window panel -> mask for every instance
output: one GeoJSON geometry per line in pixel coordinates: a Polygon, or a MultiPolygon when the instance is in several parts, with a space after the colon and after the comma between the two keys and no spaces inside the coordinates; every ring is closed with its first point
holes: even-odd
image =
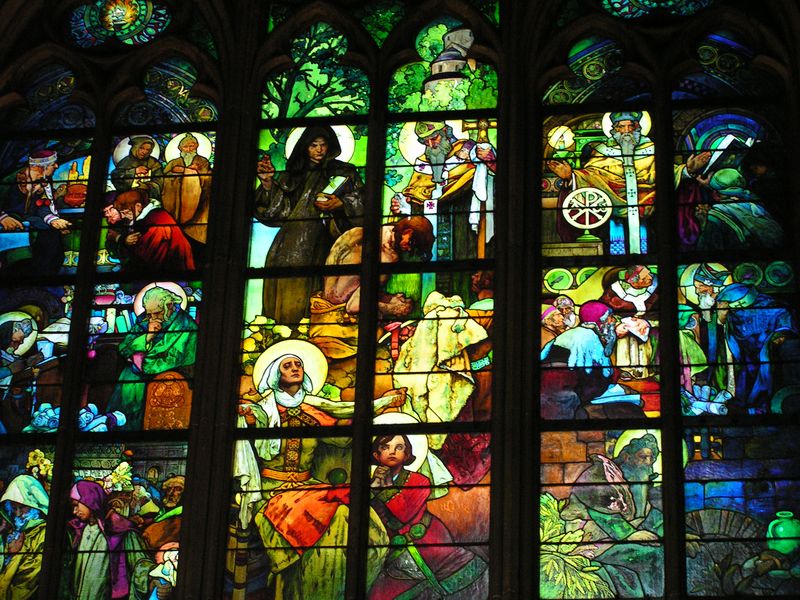
{"type": "Polygon", "coordinates": [[[45,535],[50,506],[49,491],[54,469],[54,447],[49,444],[36,445],[5,445],[0,448],[0,482],[2,489],[0,500],[0,538],[3,544],[4,558],[0,576],[0,585],[10,594],[21,595],[26,594],[32,582],[36,581],[40,574],[45,548],[45,535]]]}
{"type": "Polygon", "coordinates": [[[66,524],[67,546],[61,590],[63,597],[80,597],[87,594],[97,594],[126,596],[160,592],[169,596],[176,584],[185,484],[187,445],[178,443],[145,444],[98,444],[77,446],[73,467],[73,484],[69,491],[72,517],[66,524]]]}
{"type": "MultiPolygon", "coordinates": [[[[319,438],[309,436],[246,440],[235,441],[233,473],[235,495],[231,503],[231,516],[225,574],[225,598],[231,598],[241,593],[271,596],[276,587],[289,593],[291,597],[339,597],[343,594],[347,564],[347,542],[350,496],[351,438],[319,438]],[[272,572],[270,578],[265,576],[268,569],[272,572]]],[[[281,415],[281,425],[290,424],[281,415]]]]}
{"type": "Polygon", "coordinates": [[[253,267],[282,267],[315,266],[324,264],[337,238],[347,231],[356,228],[361,231],[364,201],[364,168],[366,157],[366,127],[315,125],[307,127],[262,130],[259,142],[259,158],[250,244],[249,265],[253,267]]]}
{"type": "Polygon", "coordinates": [[[105,419],[106,428],[133,431],[155,429],[184,429],[188,427],[191,409],[197,339],[202,290],[199,282],[180,282],[165,282],[102,284],[95,287],[95,295],[89,324],[88,357],[85,380],[85,391],[88,404],[79,415],[79,429],[102,432],[90,426],[95,418],[105,419]]]}
{"type": "Polygon", "coordinates": [[[59,424],[63,379],[67,364],[66,359],[74,293],[74,286],[0,288],[0,344],[3,348],[0,387],[5,400],[0,407],[0,423],[3,433],[38,433],[55,431],[59,424]]]}
{"type": "Polygon", "coordinates": [[[651,128],[650,115],[645,111],[617,111],[574,116],[549,117],[544,122],[544,156],[542,192],[542,220],[543,252],[544,256],[645,254],[655,249],[657,243],[653,229],[656,192],[655,187],[655,146],[648,136],[651,128]]]}
{"type": "Polygon", "coordinates": [[[392,253],[390,248],[383,250],[382,262],[393,262],[422,259],[455,260],[492,257],[494,253],[494,182],[497,165],[496,119],[482,118],[473,120],[456,120],[391,123],[387,133],[385,185],[383,190],[384,240],[390,235],[385,225],[399,226],[402,230],[395,234],[395,244],[401,243],[403,236],[411,235],[409,229],[417,232],[397,252],[392,253]],[[429,249],[429,239],[432,235],[434,245],[429,249]]]}
{"type": "Polygon", "coordinates": [[[650,97],[646,82],[624,73],[625,52],[622,46],[616,41],[599,36],[592,36],[576,42],[570,49],[567,56],[567,64],[574,76],[568,79],[562,79],[550,85],[544,93],[543,103],[552,105],[565,104],[577,104],[589,101],[604,101],[641,100],[650,97]]]}
{"type": "MultiPolygon", "coordinates": [[[[494,318],[493,275],[491,271],[464,272],[451,271],[443,273],[397,273],[389,276],[378,305],[380,315],[374,391],[376,397],[396,398],[394,409],[398,408],[414,422],[466,422],[488,420],[491,413],[493,349],[491,335],[494,318]],[[462,298],[459,294],[461,285],[469,289],[462,298]]],[[[376,405],[376,411],[386,409],[376,405]]]]}
{"type": "Polygon", "coordinates": [[[2,154],[3,174],[0,178],[0,250],[4,257],[0,270],[0,274],[16,277],[32,274],[51,275],[75,272],[78,262],[80,230],[84,212],[91,159],[88,154],[92,139],[64,138],[48,140],[10,140],[3,143],[2,154]]]}
{"type": "Polygon", "coordinates": [[[215,136],[213,132],[191,132],[183,134],[134,135],[115,140],[115,149],[110,163],[104,206],[100,245],[97,261],[99,271],[147,272],[151,274],[155,271],[180,272],[196,269],[203,261],[210,205],[215,136]]]}
{"type": "Polygon", "coordinates": [[[323,117],[348,114],[366,114],[369,108],[369,82],[365,73],[360,69],[351,66],[342,58],[348,51],[348,39],[329,24],[320,21],[292,40],[290,54],[293,66],[286,70],[270,75],[266,80],[262,97],[262,117],[268,119],[296,117],[323,117]]]}
{"type": "Polygon", "coordinates": [[[797,500],[800,482],[796,457],[798,436],[795,428],[750,427],[746,428],[710,428],[686,430],[689,460],[685,467],[687,587],[691,596],[727,596],[735,594],[770,595],[796,595],[800,588],[790,571],[792,564],[790,557],[797,547],[799,522],[792,517],[800,510],[797,500]],[[714,565],[723,565],[724,569],[715,570],[714,565]]]}
{"type": "Polygon", "coordinates": [[[659,337],[658,270],[656,265],[639,265],[624,267],[557,267],[544,271],[541,312],[541,358],[542,376],[540,392],[541,416],[548,419],[658,417],[660,413],[659,337]]]}
{"type": "Polygon", "coordinates": [[[394,112],[406,112],[494,108],[497,104],[497,74],[494,66],[479,63],[469,52],[475,40],[474,32],[460,21],[452,17],[443,17],[429,23],[416,37],[416,49],[421,60],[404,65],[394,72],[389,88],[389,111],[394,112]]]}
{"type": "Polygon", "coordinates": [[[122,126],[136,126],[157,125],[167,123],[200,123],[218,120],[218,110],[214,102],[204,95],[194,95],[192,91],[198,79],[198,70],[192,63],[182,57],[171,57],[148,68],[144,75],[143,90],[146,99],[129,104],[117,115],[116,124],[122,126]]]}
{"type": "MultiPolygon", "coordinates": [[[[421,597],[427,594],[467,594],[476,598],[486,598],[488,594],[488,513],[489,501],[488,448],[485,452],[485,469],[474,469],[469,452],[453,453],[451,447],[438,447],[435,436],[390,433],[375,436],[371,450],[370,517],[372,537],[369,541],[368,560],[372,565],[376,558],[384,564],[379,574],[371,567],[367,585],[369,598],[421,597]],[[470,475],[463,481],[455,475],[463,476],[468,469],[470,475]],[[380,524],[371,524],[376,517],[380,524]]],[[[488,443],[488,434],[466,435],[463,448],[488,443]]]]}
{"type": "Polygon", "coordinates": [[[758,414],[789,411],[794,404],[797,368],[800,358],[797,348],[797,317],[792,307],[796,302],[793,270],[784,260],[768,263],[700,263],[682,266],[679,281],[679,347],[681,355],[681,398],[684,415],[691,416],[706,414],[758,414]]]}
{"type": "Polygon", "coordinates": [[[540,573],[539,588],[543,598],[575,597],[604,598],[617,597],[659,597],[663,595],[664,573],[664,551],[659,541],[663,535],[660,435],[658,430],[547,432],[541,435],[541,481],[539,548],[540,573]]]}

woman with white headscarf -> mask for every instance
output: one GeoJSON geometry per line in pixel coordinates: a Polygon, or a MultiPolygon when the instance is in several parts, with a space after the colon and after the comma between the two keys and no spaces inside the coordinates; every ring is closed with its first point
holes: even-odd
{"type": "MultiPolygon", "coordinates": [[[[342,448],[350,444],[349,438],[319,438],[311,431],[308,436],[277,439],[257,439],[254,443],[260,475],[261,497],[253,493],[241,494],[241,502],[251,502],[254,521],[266,550],[272,572],[281,582],[275,588],[282,591],[281,598],[328,598],[332,600],[343,597],[345,580],[349,491],[346,473],[336,468],[330,469],[327,476],[331,483],[324,483],[313,474],[315,452],[321,442],[342,448]]],[[[302,340],[287,340],[268,348],[254,367],[253,377],[260,400],[240,405],[240,413],[249,427],[271,428],[280,427],[314,427],[347,424],[354,414],[354,402],[334,401],[315,395],[323,386],[327,372],[327,361],[317,347],[302,340]]],[[[388,538],[378,516],[370,511],[370,582],[378,574],[388,538]]],[[[377,414],[403,399],[394,394],[376,399],[374,405],[377,414]]]]}

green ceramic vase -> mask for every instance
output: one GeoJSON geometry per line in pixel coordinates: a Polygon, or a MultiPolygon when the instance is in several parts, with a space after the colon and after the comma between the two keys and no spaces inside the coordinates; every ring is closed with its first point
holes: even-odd
{"type": "Polygon", "coordinates": [[[776,513],[777,518],[770,523],[767,530],[767,546],[771,549],[787,555],[790,554],[800,546],[800,520],[793,518],[793,513],[788,511],[780,511],[776,513]]]}

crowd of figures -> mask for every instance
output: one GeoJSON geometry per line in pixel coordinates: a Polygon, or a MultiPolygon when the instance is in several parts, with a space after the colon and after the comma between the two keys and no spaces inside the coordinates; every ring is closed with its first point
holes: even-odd
{"type": "MultiPolygon", "coordinates": [[[[795,412],[797,408],[798,384],[796,365],[800,362],[800,333],[790,297],[792,273],[787,264],[779,261],[766,266],[767,277],[760,266],[748,263],[729,269],[718,263],[684,265],[679,274],[678,335],[681,371],[681,407],[685,416],[795,412]]],[[[575,288],[567,290],[542,306],[541,321],[542,396],[541,414],[547,418],[642,417],[658,413],[658,278],[649,265],[635,265],[625,268],[600,267],[575,288]]]]}
{"type": "MultiPolygon", "coordinates": [[[[144,285],[107,284],[96,288],[95,305],[89,323],[85,396],[80,407],[76,425],[81,432],[104,432],[118,430],[173,429],[187,427],[191,403],[191,379],[195,357],[198,325],[196,319],[201,290],[197,287],[169,282],[152,282],[144,285]]],[[[0,433],[43,433],[56,431],[61,417],[61,393],[71,319],[73,287],[21,287],[0,292],[0,375],[0,433]]]]}
{"type": "MultiPolygon", "coordinates": [[[[116,465],[111,471],[96,467],[77,472],[70,493],[72,519],[68,520],[64,567],[61,573],[59,598],[89,600],[163,600],[171,597],[176,583],[183,498],[185,480],[183,475],[165,471],[164,465],[151,461],[138,460],[132,451],[117,449],[116,465]]],[[[50,505],[50,481],[52,477],[52,455],[46,451],[34,450],[27,454],[27,462],[5,462],[0,501],[0,584],[4,599],[23,600],[36,597],[44,549],[45,533],[50,505]]],[[[105,461],[113,452],[104,455],[79,455],[78,461],[105,461]]]]}
{"type": "MultiPolygon", "coordinates": [[[[121,139],[112,158],[103,208],[104,224],[97,260],[98,267],[104,270],[151,271],[155,268],[174,271],[192,270],[200,263],[205,245],[209,211],[213,150],[213,135],[186,133],[171,137],[142,135],[121,139]]],[[[66,154],[65,164],[60,167],[58,152],[52,148],[30,152],[19,169],[4,176],[0,202],[0,264],[6,273],[50,275],[74,271],[77,264],[80,230],[87,194],[90,158],[72,151],[66,154]]]]}
{"type": "MultiPolygon", "coordinates": [[[[350,439],[327,435],[322,427],[350,424],[355,412],[355,380],[361,289],[357,273],[333,271],[324,276],[268,278],[248,300],[258,305],[246,331],[239,409],[239,427],[263,428],[265,439],[237,441],[233,474],[239,491],[233,502],[227,590],[228,597],[341,598],[344,594],[350,485],[350,439]],[[301,433],[272,438],[269,428],[307,428],[301,433]]],[[[483,596],[487,589],[489,435],[482,433],[387,434],[376,437],[369,458],[372,464],[367,586],[370,599],[483,596]]],[[[402,424],[487,420],[490,414],[493,273],[483,270],[460,277],[466,285],[417,273],[381,277],[378,304],[380,323],[373,407],[375,423],[402,424]]],[[[298,140],[283,172],[277,173],[267,155],[259,161],[255,220],[280,228],[266,256],[266,267],[309,265],[356,265],[361,263],[363,186],[356,168],[337,159],[341,147],[331,127],[308,127],[298,140]]],[[[405,197],[392,199],[390,214],[380,233],[380,258],[383,263],[432,260],[437,239],[437,219],[450,208],[464,221],[459,231],[472,234],[472,246],[459,251],[475,257],[475,244],[487,240],[486,224],[470,229],[468,208],[455,209],[448,203],[459,202],[468,207],[473,200],[476,163],[491,159],[490,179],[495,155],[489,144],[453,140],[449,127],[442,123],[417,123],[415,133],[425,152],[417,161],[405,197]],[[423,197],[438,210],[423,211],[423,197]]]]}

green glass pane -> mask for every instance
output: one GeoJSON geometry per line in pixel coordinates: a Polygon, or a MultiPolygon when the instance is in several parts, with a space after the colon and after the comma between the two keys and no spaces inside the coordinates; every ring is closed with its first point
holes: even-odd
{"type": "Polygon", "coordinates": [[[266,79],[262,99],[262,117],[267,118],[326,116],[349,114],[365,114],[369,107],[369,82],[364,71],[343,63],[342,58],[348,50],[347,39],[327,23],[317,23],[292,41],[290,53],[293,64],[291,68],[271,75],[266,79]]]}
{"type": "Polygon", "coordinates": [[[379,2],[370,3],[356,11],[356,15],[373,38],[378,46],[382,45],[391,32],[394,26],[402,19],[405,14],[405,8],[402,2],[395,0],[383,0],[379,2]]]}
{"type": "Polygon", "coordinates": [[[474,41],[474,33],[457,20],[447,17],[431,23],[418,34],[416,42],[416,48],[422,60],[402,66],[393,74],[389,89],[389,109],[397,112],[494,108],[497,104],[498,85],[497,74],[493,66],[479,63],[468,53],[474,41]]]}

